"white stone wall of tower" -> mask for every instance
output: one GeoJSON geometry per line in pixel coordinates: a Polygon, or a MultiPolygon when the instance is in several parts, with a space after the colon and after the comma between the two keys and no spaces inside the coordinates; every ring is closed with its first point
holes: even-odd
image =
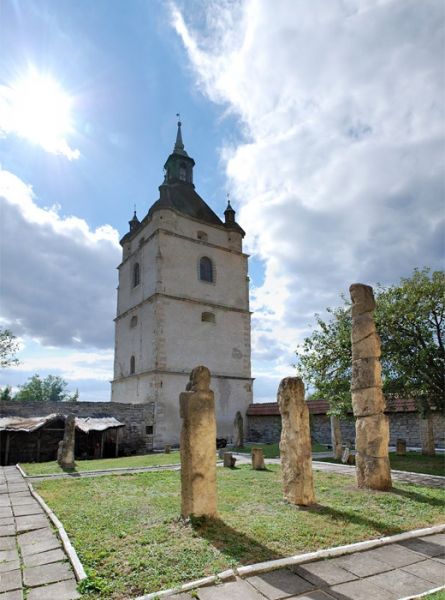
{"type": "Polygon", "coordinates": [[[112,400],[118,402],[142,403],[154,401],[156,406],[154,447],[178,442],[180,425],[179,412],[179,393],[184,391],[191,369],[199,364],[207,365],[212,374],[212,387],[215,392],[218,436],[231,438],[233,434],[233,420],[237,411],[244,413],[252,399],[252,385],[250,365],[250,320],[248,290],[247,255],[243,254],[241,235],[222,226],[214,226],[166,209],[155,212],[152,218],[123,249],[123,261],[119,268],[118,304],[116,328],[114,380],[112,386],[112,400]],[[215,282],[209,283],[200,281],[198,275],[199,259],[202,255],[211,258],[215,267],[215,282]],[[137,262],[141,265],[141,282],[137,287],[132,286],[133,265],[137,262]],[[212,312],[215,317],[215,323],[201,321],[202,312],[212,312]],[[135,374],[130,374],[130,358],[135,355],[135,374]],[[198,240],[198,232],[207,234],[207,241],[198,240]],[[137,316],[137,325],[131,328],[131,318],[137,316]]]}

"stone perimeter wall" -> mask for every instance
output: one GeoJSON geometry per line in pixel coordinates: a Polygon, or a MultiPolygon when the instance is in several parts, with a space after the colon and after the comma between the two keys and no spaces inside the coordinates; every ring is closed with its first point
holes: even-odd
{"type": "MultiPolygon", "coordinates": [[[[395,446],[397,438],[402,438],[406,440],[408,446],[420,447],[421,443],[418,413],[413,412],[387,413],[390,421],[390,444],[395,446]]],[[[273,443],[279,441],[281,432],[281,417],[277,415],[269,415],[265,416],[247,416],[247,441],[261,443],[273,443]]],[[[310,414],[311,432],[314,439],[323,444],[331,444],[330,418],[323,414],[310,414]]],[[[436,413],[433,420],[436,446],[445,448],[445,416],[436,413]]],[[[342,433],[343,443],[355,441],[355,423],[353,417],[350,418],[342,420],[340,424],[342,433]]]]}
{"type": "Polygon", "coordinates": [[[128,455],[135,454],[143,454],[153,449],[153,435],[146,434],[146,426],[153,426],[154,416],[154,403],[134,405],[135,404],[84,402],[29,402],[25,401],[17,402],[0,402],[0,417],[9,416],[31,417],[36,416],[45,416],[53,413],[66,415],[72,413],[80,417],[102,417],[107,416],[114,417],[125,425],[122,432],[119,444],[120,448],[120,454],[128,455]]]}

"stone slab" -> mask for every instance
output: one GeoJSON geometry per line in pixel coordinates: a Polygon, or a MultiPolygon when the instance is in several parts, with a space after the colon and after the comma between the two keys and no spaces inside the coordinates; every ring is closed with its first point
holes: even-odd
{"type": "Polygon", "coordinates": [[[0,507],[0,518],[8,517],[13,516],[12,510],[10,506],[6,506],[4,507],[0,507]]]}
{"type": "Polygon", "coordinates": [[[2,537],[4,538],[0,538],[0,550],[11,550],[16,548],[16,541],[15,537],[2,537]]]}
{"type": "Polygon", "coordinates": [[[325,587],[351,581],[357,579],[357,576],[328,560],[324,560],[293,567],[292,570],[305,579],[311,582],[317,587],[325,587]]]}
{"type": "Polygon", "coordinates": [[[181,594],[170,595],[166,597],[165,596],[166,600],[196,600],[196,598],[192,597],[190,594],[186,593],[179,593],[181,594]]]}
{"type": "Polygon", "coordinates": [[[267,598],[270,600],[276,600],[298,594],[313,590],[314,586],[305,579],[288,569],[277,570],[251,577],[245,580],[252,585],[267,598]]]}
{"type": "Polygon", "coordinates": [[[4,537],[11,536],[15,535],[16,531],[16,528],[14,524],[12,525],[4,525],[0,526],[0,537],[4,537]]]}
{"type": "Polygon", "coordinates": [[[317,591],[310,592],[306,594],[296,596],[286,599],[287,600],[333,600],[334,598],[335,597],[329,594],[325,591],[319,590],[315,590],[317,591]]]}
{"type": "Polygon", "coordinates": [[[73,578],[73,574],[72,570],[67,562],[60,562],[32,567],[25,567],[23,577],[25,586],[34,587],[73,578]]]}
{"type": "Polygon", "coordinates": [[[34,498],[28,493],[28,494],[21,496],[16,496],[18,495],[11,496],[11,502],[12,506],[16,506],[29,504],[33,504],[36,502],[34,498]]]}
{"type": "Polygon", "coordinates": [[[22,590],[16,590],[11,592],[1,593],[0,596],[0,600],[23,600],[23,594],[22,590]]]}
{"type": "Polygon", "coordinates": [[[13,549],[4,550],[0,550],[0,562],[9,561],[15,560],[19,558],[19,556],[16,548],[11,548],[13,549]]]}
{"type": "Polygon", "coordinates": [[[7,573],[2,574],[0,578],[0,592],[4,592],[11,591],[17,589],[22,589],[22,579],[20,570],[14,570],[16,571],[11,571],[7,573]]]}
{"type": "Polygon", "coordinates": [[[445,566],[438,561],[430,560],[427,560],[403,567],[403,570],[408,572],[416,576],[420,577],[440,586],[441,585],[445,585],[445,566]]]}
{"type": "Polygon", "coordinates": [[[433,587],[430,581],[424,579],[398,568],[397,570],[372,576],[366,579],[371,583],[394,594],[398,598],[415,594],[419,594],[429,590],[433,587]]]}
{"type": "Polygon", "coordinates": [[[335,559],[331,559],[330,562],[333,565],[338,566],[350,572],[359,577],[365,577],[390,570],[394,568],[392,565],[372,557],[363,552],[364,553],[357,553],[343,556],[335,559]]]}
{"type": "Polygon", "coordinates": [[[427,541],[419,539],[415,539],[411,540],[407,540],[399,544],[404,547],[416,552],[420,553],[425,556],[430,557],[441,556],[445,554],[445,548],[441,544],[437,544],[432,541],[427,541]]]}
{"type": "Polygon", "coordinates": [[[199,589],[199,600],[264,600],[264,596],[260,594],[250,585],[245,581],[239,579],[236,581],[227,583],[220,585],[207,587],[199,589]]]}
{"type": "Polygon", "coordinates": [[[14,517],[10,516],[12,517],[0,517],[0,526],[7,525],[14,525],[15,522],[14,517]]]}
{"type": "Polygon", "coordinates": [[[47,551],[35,554],[23,556],[24,565],[27,567],[31,567],[43,565],[61,561],[66,560],[66,555],[60,547],[56,549],[47,551]]]}
{"type": "Polygon", "coordinates": [[[76,582],[74,579],[70,579],[54,584],[49,585],[42,587],[37,587],[28,591],[27,600],[47,600],[51,599],[64,600],[75,600],[81,597],[76,588],[76,582]]]}
{"type": "Polygon", "coordinates": [[[429,536],[425,536],[418,539],[430,542],[442,545],[445,549],[445,533],[437,533],[439,534],[434,534],[429,536]]]}
{"type": "Polygon", "coordinates": [[[37,502],[21,505],[13,505],[13,512],[16,517],[21,516],[26,516],[39,514],[43,515],[44,511],[37,502]]]}
{"type": "Polygon", "coordinates": [[[17,559],[4,562],[0,563],[0,577],[5,573],[19,569],[20,569],[20,561],[17,557],[17,559]]]}
{"type": "Polygon", "coordinates": [[[381,588],[374,584],[368,579],[362,579],[337,585],[329,589],[329,593],[335,598],[339,600],[395,600],[401,597],[400,596],[381,588]]]}
{"type": "Polygon", "coordinates": [[[405,566],[422,560],[422,556],[398,544],[390,544],[392,545],[383,546],[366,552],[367,555],[381,561],[386,562],[396,568],[405,566]]]}
{"type": "Polygon", "coordinates": [[[17,532],[22,533],[28,531],[40,529],[48,527],[49,524],[47,518],[44,514],[39,515],[34,515],[17,517],[16,522],[17,532]]]}
{"type": "Polygon", "coordinates": [[[8,491],[11,495],[11,493],[21,492],[25,492],[29,493],[29,489],[27,485],[25,484],[17,483],[13,483],[15,484],[8,484],[8,491]]]}
{"type": "Polygon", "coordinates": [[[18,536],[18,542],[23,556],[40,553],[58,548],[61,546],[59,539],[53,534],[49,528],[43,529],[29,532],[18,536]]]}

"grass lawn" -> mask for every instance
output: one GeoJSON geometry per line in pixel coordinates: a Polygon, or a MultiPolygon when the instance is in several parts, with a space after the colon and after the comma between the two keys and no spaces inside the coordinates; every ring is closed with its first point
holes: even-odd
{"type": "Polygon", "coordinates": [[[121,600],[180,584],[236,565],[253,563],[395,533],[442,522],[445,504],[442,490],[399,484],[389,493],[356,490],[353,477],[315,471],[316,492],[318,504],[308,509],[300,509],[283,501],[279,465],[270,465],[266,471],[253,471],[247,464],[235,469],[218,469],[219,520],[185,522],[178,518],[180,509],[180,477],[178,472],[164,471],[70,480],[44,480],[35,485],[37,489],[62,521],[89,575],[89,579],[81,586],[87,598],[121,600]]]}
{"type": "MultiPolygon", "coordinates": [[[[270,444],[250,444],[241,448],[236,449],[236,451],[246,453],[251,453],[252,447],[259,447],[263,449],[264,457],[267,458],[280,458],[279,443],[272,443],[270,444]]],[[[329,451],[327,447],[318,443],[319,442],[312,442],[312,452],[324,452],[329,451]]]]}
{"type": "MultiPolygon", "coordinates": [[[[156,466],[170,464],[177,464],[180,462],[179,451],[172,451],[170,454],[158,453],[137,456],[92,460],[76,460],[76,468],[72,472],[77,472],[94,471],[115,468],[135,468],[149,466],[156,466]]],[[[27,475],[44,475],[64,472],[56,461],[42,463],[21,463],[20,465],[27,475]]]]}
{"type": "Polygon", "coordinates": [[[423,597],[426,600],[445,600],[445,590],[440,590],[442,591],[434,592],[436,593],[429,594],[423,597]]]}
{"type": "MultiPolygon", "coordinates": [[[[434,456],[425,456],[415,452],[408,452],[406,456],[400,456],[394,453],[389,453],[391,468],[397,470],[436,475],[445,476],[445,458],[444,453],[439,453],[434,456]]],[[[342,463],[338,461],[332,458],[322,458],[323,462],[331,462],[342,463]]]]}

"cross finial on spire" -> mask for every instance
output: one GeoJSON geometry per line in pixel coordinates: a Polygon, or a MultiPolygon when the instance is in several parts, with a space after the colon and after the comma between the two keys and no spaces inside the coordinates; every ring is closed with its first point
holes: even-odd
{"type": "Polygon", "coordinates": [[[183,153],[184,151],[184,146],[182,138],[181,126],[182,124],[180,120],[180,113],[176,113],[177,118],[178,116],[178,121],[177,125],[178,127],[175,145],[174,148],[174,152],[178,152],[183,153]]]}
{"type": "Polygon", "coordinates": [[[227,198],[227,206],[226,211],[229,210],[233,210],[231,206],[230,199],[230,194],[229,192],[226,194],[227,198]]]}

